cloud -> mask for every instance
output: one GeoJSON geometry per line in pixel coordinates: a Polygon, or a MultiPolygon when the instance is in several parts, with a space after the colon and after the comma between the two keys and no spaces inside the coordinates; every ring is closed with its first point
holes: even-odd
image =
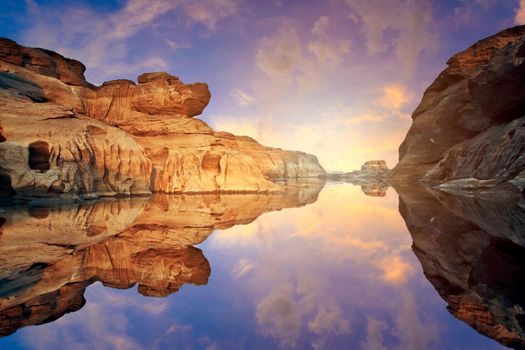
{"type": "Polygon", "coordinates": [[[485,13],[490,12],[492,7],[500,4],[495,0],[460,0],[458,5],[453,10],[453,22],[456,27],[462,27],[476,25],[484,25],[482,18],[485,13]]]}
{"type": "MultiPolygon", "coordinates": [[[[141,39],[130,42],[146,30],[170,23],[162,16],[174,14],[191,23],[202,25],[208,30],[214,30],[219,21],[236,13],[238,4],[233,0],[191,1],[169,0],[129,0],[122,8],[115,12],[100,12],[93,8],[84,6],[65,6],[51,9],[37,4],[32,0],[28,0],[28,18],[32,25],[23,34],[24,43],[53,49],[67,56],[81,60],[89,68],[88,73],[92,75],[98,83],[126,72],[139,72],[145,69],[165,69],[169,66],[159,54],[148,54],[142,47],[147,42],[141,39]],[[142,53],[139,55],[130,55],[131,49],[142,53]]],[[[179,38],[175,41],[172,30],[155,34],[163,36],[163,42],[172,49],[187,48],[191,46],[179,38]]]]}
{"type": "Polygon", "coordinates": [[[308,50],[314,54],[319,64],[324,65],[330,64],[333,65],[338,65],[342,60],[344,55],[350,51],[350,40],[338,40],[330,37],[327,33],[330,23],[328,16],[321,16],[314,24],[311,31],[317,38],[308,44],[308,50]]]}
{"type": "Polygon", "coordinates": [[[268,76],[281,85],[290,85],[296,80],[296,74],[304,73],[304,65],[307,64],[302,52],[302,46],[294,27],[287,26],[281,28],[274,36],[262,38],[256,53],[256,62],[259,69],[268,76]]]}
{"type": "Polygon", "coordinates": [[[388,1],[376,0],[345,0],[350,8],[349,17],[361,26],[365,39],[368,53],[372,55],[388,51],[392,51],[395,57],[403,68],[405,76],[409,76],[413,74],[419,58],[423,51],[433,49],[436,39],[431,29],[432,19],[432,6],[429,0],[412,1],[408,0],[392,0],[388,1]]]}
{"type": "Polygon", "coordinates": [[[192,47],[193,46],[189,43],[185,42],[180,42],[168,39],[166,41],[169,47],[173,49],[174,50],[183,49],[187,49],[192,47]]]}
{"type": "Polygon", "coordinates": [[[231,92],[231,96],[235,103],[240,106],[246,106],[251,104],[254,102],[254,98],[245,92],[241,90],[236,88],[231,92]]]}
{"type": "Polygon", "coordinates": [[[377,101],[380,106],[388,110],[399,110],[407,105],[410,100],[410,96],[409,95],[406,87],[400,84],[389,84],[384,86],[380,89],[382,94],[377,101]]]}
{"type": "Polygon", "coordinates": [[[224,18],[234,15],[238,10],[238,5],[236,0],[194,0],[190,1],[182,1],[182,7],[186,15],[194,21],[202,24],[211,29],[215,29],[218,22],[224,18]]]}
{"type": "Polygon", "coordinates": [[[525,24],[525,0],[519,0],[519,6],[516,10],[515,18],[514,19],[516,24],[521,25],[525,24]]]}
{"type": "Polygon", "coordinates": [[[313,23],[311,31],[312,36],[307,39],[300,39],[297,29],[291,24],[285,24],[273,35],[262,39],[259,43],[256,55],[256,66],[271,79],[270,84],[276,84],[281,88],[296,86],[304,90],[310,90],[317,85],[321,77],[328,72],[333,72],[343,60],[344,55],[350,51],[350,41],[339,39],[334,35],[329,35],[330,19],[326,16],[321,16],[313,23]]]}

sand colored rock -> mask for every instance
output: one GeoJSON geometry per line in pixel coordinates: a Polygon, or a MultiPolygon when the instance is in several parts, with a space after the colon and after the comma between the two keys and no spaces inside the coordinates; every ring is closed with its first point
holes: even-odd
{"type": "Polygon", "coordinates": [[[49,50],[34,48],[30,48],[24,47],[11,40],[4,38],[0,38],[0,61],[2,61],[23,67],[38,74],[58,79],[63,82],[70,85],[91,86],[84,78],[84,73],[86,68],[81,62],[71,59],[66,58],[55,52],[49,50]]]}
{"type": "Polygon", "coordinates": [[[519,174],[525,170],[524,152],[525,136],[525,54],[525,27],[521,26],[505,30],[493,36],[480,41],[468,49],[452,57],[448,62],[448,66],[425,92],[422,101],[413,113],[413,123],[405,139],[399,148],[400,160],[398,165],[392,170],[391,177],[396,180],[407,180],[422,179],[429,182],[442,183],[467,178],[482,180],[496,179],[494,186],[508,182],[515,184],[520,192],[525,185],[519,180],[519,174]]]}
{"type": "Polygon", "coordinates": [[[2,178],[2,187],[11,188],[20,195],[37,196],[62,195],[90,197],[120,194],[141,194],[150,193],[149,183],[151,172],[151,163],[141,146],[125,132],[66,109],[54,103],[37,103],[24,99],[15,98],[10,94],[0,90],[0,106],[2,134],[7,141],[0,143],[0,173],[5,174],[2,178]]]}
{"type": "Polygon", "coordinates": [[[8,118],[0,117],[1,137],[5,144],[4,158],[12,159],[8,167],[0,166],[1,191],[4,195],[13,192],[26,195],[63,194],[86,197],[105,195],[146,193],[151,191],[168,193],[197,192],[268,192],[282,190],[270,179],[288,177],[314,177],[325,172],[315,156],[262,146],[253,139],[215,131],[204,122],[193,117],[200,114],[209,102],[211,94],[206,83],[184,84],[179,78],[163,72],[145,73],[138,77],[138,83],[128,80],[112,80],[97,88],[85,81],[83,74],[85,67],[77,61],[68,59],[48,50],[27,48],[3,38],[0,42],[0,109],[12,115],[8,118]],[[31,142],[46,142],[50,151],[50,169],[28,169],[25,165],[29,160],[25,155],[31,142]],[[34,115],[38,115],[37,130],[26,126],[35,122],[34,115]],[[46,137],[39,130],[50,131],[46,137]]]}

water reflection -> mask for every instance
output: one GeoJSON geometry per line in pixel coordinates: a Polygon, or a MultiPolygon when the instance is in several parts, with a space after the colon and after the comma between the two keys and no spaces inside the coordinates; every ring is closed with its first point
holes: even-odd
{"type": "Polygon", "coordinates": [[[243,195],[198,195],[160,196],[104,200],[79,204],[45,205],[35,205],[4,208],[1,213],[3,222],[0,243],[0,335],[11,334],[21,327],[53,321],[65,314],[80,309],[85,303],[83,295],[87,286],[98,281],[109,287],[123,289],[138,285],[138,292],[147,296],[164,297],[179,290],[184,284],[202,285],[207,283],[211,268],[202,251],[193,246],[203,242],[215,229],[225,229],[237,224],[248,224],[263,213],[292,206],[301,206],[315,201],[324,183],[320,182],[301,186],[290,185],[286,192],[268,195],[247,194],[243,195]]]}
{"type": "Polygon", "coordinates": [[[520,349],[525,348],[525,253],[525,208],[523,200],[510,200],[506,198],[498,198],[484,199],[451,194],[423,188],[409,188],[399,187],[400,199],[400,210],[414,241],[413,250],[420,261],[425,274],[441,296],[448,304],[449,311],[456,317],[464,321],[481,333],[495,339],[504,345],[520,349]]]}
{"type": "Polygon", "coordinates": [[[268,195],[223,195],[155,196],[151,198],[116,199],[72,205],[7,207],[0,214],[0,334],[5,335],[19,331],[0,340],[1,348],[52,348],[143,349],[186,348],[235,349],[302,348],[327,349],[496,349],[500,346],[449,315],[442,298],[448,303],[450,312],[477,330],[505,344],[521,347],[521,287],[512,280],[522,275],[523,208],[510,203],[488,206],[483,201],[415,188],[397,188],[401,198],[385,184],[327,184],[316,182],[289,183],[285,192],[268,195]],[[138,291],[122,290],[137,285],[138,291]]]}

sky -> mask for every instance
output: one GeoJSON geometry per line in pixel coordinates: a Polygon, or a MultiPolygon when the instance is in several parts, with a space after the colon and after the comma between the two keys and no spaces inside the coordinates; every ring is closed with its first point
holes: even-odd
{"type": "Polygon", "coordinates": [[[525,0],[222,0],[101,0],[97,1],[65,0],[1,0],[0,34],[26,46],[47,48],[83,62],[87,67],[86,78],[97,86],[105,81],[120,78],[135,80],[142,72],[165,71],[187,82],[208,82],[213,98],[200,117],[216,129],[253,137],[265,145],[314,153],[327,170],[338,171],[357,169],[367,160],[384,159],[391,168],[397,163],[397,149],[412,122],[410,115],[419,102],[425,89],[446,66],[448,58],[479,40],[508,27],[525,23],[525,0]]]}

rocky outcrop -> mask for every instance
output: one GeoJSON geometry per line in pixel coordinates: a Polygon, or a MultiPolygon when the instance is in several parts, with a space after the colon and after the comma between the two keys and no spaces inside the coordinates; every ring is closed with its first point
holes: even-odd
{"type": "Polygon", "coordinates": [[[329,173],[320,175],[321,178],[333,181],[341,181],[351,183],[355,185],[361,186],[361,189],[366,195],[376,197],[384,197],[389,186],[387,180],[390,170],[387,166],[385,160],[374,160],[365,162],[362,166],[360,170],[356,170],[346,173],[329,173]]]}
{"type": "Polygon", "coordinates": [[[212,130],[206,123],[193,117],[202,113],[211,96],[207,85],[203,83],[185,84],[178,78],[163,72],[147,73],[139,76],[137,83],[127,80],[113,80],[95,88],[84,79],[85,67],[79,62],[47,50],[22,47],[9,39],[0,39],[0,158],[9,162],[0,162],[0,190],[4,195],[12,192],[23,195],[61,195],[91,197],[121,194],[140,194],[152,192],[176,193],[183,192],[265,192],[282,190],[270,180],[283,177],[315,177],[324,172],[315,156],[262,146],[252,139],[212,130]],[[39,161],[33,162],[32,153],[39,161]]]}
{"type": "Polygon", "coordinates": [[[18,45],[16,42],[5,38],[0,38],[0,61],[1,61],[25,68],[40,75],[58,79],[68,85],[93,86],[84,79],[84,74],[86,67],[79,61],[63,57],[55,52],[48,50],[36,48],[29,48],[18,45]]]}
{"type": "Polygon", "coordinates": [[[525,240],[523,236],[525,229],[525,212],[523,203],[516,200],[486,199],[448,194],[443,192],[422,187],[406,187],[397,183],[396,188],[400,195],[399,210],[406,223],[413,240],[413,250],[422,265],[424,274],[447,303],[449,312],[481,333],[494,339],[506,346],[518,349],[525,349],[524,275],[525,267],[525,240]]]}
{"type": "Polygon", "coordinates": [[[129,288],[138,284],[138,291],[147,296],[162,297],[178,291],[184,284],[202,285],[207,283],[211,268],[202,251],[194,246],[204,241],[216,229],[226,229],[239,224],[248,224],[265,212],[306,205],[315,202],[324,185],[322,181],[311,179],[307,183],[292,181],[284,184],[285,191],[263,194],[214,194],[170,195],[161,194],[150,197],[120,198],[110,198],[73,204],[57,204],[55,200],[45,204],[40,201],[23,207],[13,206],[4,208],[0,215],[0,335],[6,335],[15,332],[18,328],[52,321],[67,313],[80,309],[85,303],[83,296],[85,289],[96,280],[111,288],[129,288]]]}
{"type": "Polygon", "coordinates": [[[395,180],[412,180],[416,179],[439,184],[469,178],[480,180],[493,180],[492,187],[510,182],[520,193],[525,186],[524,178],[525,166],[525,25],[505,30],[491,37],[480,41],[468,49],[452,57],[448,62],[448,66],[425,92],[422,101],[413,113],[413,123],[405,139],[399,149],[400,159],[398,165],[392,170],[391,177],[395,180]]]}
{"type": "Polygon", "coordinates": [[[324,171],[315,157],[301,152],[293,152],[262,146],[249,137],[240,137],[224,132],[216,132],[201,120],[192,117],[201,114],[210,99],[210,93],[206,84],[200,83],[185,85],[178,78],[165,73],[147,73],[138,77],[138,85],[129,81],[114,81],[105,83],[95,92],[88,91],[84,96],[87,106],[86,114],[127,131],[143,146],[153,163],[152,184],[152,191],[171,193],[181,192],[224,191],[228,192],[249,191],[271,191],[279,189],[267,179],[283,177],[298,177],[317,176],[324,171]]]}
{"type": "Polygon", "coordinates": [[[141,146],[131,137],[123,131],[109,126],[64,108],[56,104],[38,103],[15,97],[11,93],[0,90],[0,120],[3,130],[2,135],[7,141],[0,143],[0,179],[2,188],[10,189],[20,195],[39,196],[64,195],[90,197],[120,194],[139,194],[150,193],[151,162],[141,146]]]}

